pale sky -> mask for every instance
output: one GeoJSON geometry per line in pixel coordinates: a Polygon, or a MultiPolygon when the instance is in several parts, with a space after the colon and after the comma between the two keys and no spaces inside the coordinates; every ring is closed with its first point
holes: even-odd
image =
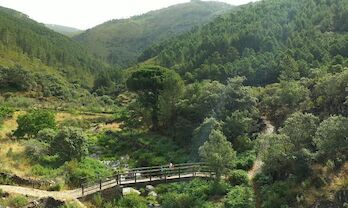
{"type": "MultiPolygon", "coordinates": [[[[159,9],[180,3],[188,2],[190,0],[0,0],[0,6],[7,7],[21,12],[27,14],[31,18],[42,23],[55,24],[73,27],[80,29],[87,29],[112,19],[128,18],[128,17],[145,13],[149,11],[159,9]]],[[[219,0],[234,5],[245,4],[254,0],[219,0]]]]}

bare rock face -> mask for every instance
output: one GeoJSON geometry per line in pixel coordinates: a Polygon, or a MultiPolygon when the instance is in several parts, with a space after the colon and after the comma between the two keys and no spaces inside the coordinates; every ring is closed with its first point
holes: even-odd
{"type": "Polygon", "coordinates": [[[57,200],[53,198],[49,197],[47,198],[43,198],[37,201],[34,201],[32,202],[24,208],[56,208],[64,205],[66,203],[63,201],[57,200]]]}

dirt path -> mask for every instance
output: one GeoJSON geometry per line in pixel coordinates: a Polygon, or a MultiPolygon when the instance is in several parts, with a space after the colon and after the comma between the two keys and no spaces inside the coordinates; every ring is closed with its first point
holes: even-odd
{"type": "MultiPolygon", "coordinates": [[[[250,181],[251,181],[255,196],[255,207],[257,208],[261,207],[261,200],[259,196],[259,192],[256,185],[253,180],[256,175],[261,172],[261,171],[263,164],[263,163],[260,157],[260,154],[258,154],[256,159],[251,169],[248,173],[248,177],[250,181]]],[[[266,126],[262,134],[264,135],[268,135],[274,133],[275,129],[275,128],[268,119],[264,117],[263,119],[265,123],[266,126]]],[[[258,151],[263,151],[262,149],[258,151]]]]}
{"type": "MultiPolygon", "coordinates": [[[[260,172],[262,167],[263,163],[261,160],[260,155],[258,154],[253,166],[249,172],[248,173],[249,180],[252,180],[255,176],[256,174],[260,172]]],[[[264,135],[272,134],[274,132],[275,128],[271,123],[270,121],[265,118],[263,118],[264,121],[266,126],[263,132],[264,135]]]]}
{"type": "Polygon", "coordinates": [[[37,189],[22,187],[18,186],[0,185],[0,189],[4,191],[5,192],[12,194],[16,194],[34,197],[38,198],[42,198],[51,197],[58,200],[65,201],[73,201],[79,204],[81,207],[85,207],[80,201],[75,198],[78,194],[76,190],[66,191],[60,191],[62,192],[54,191],[50,192],[50,191],[39,190],[37,189]]]}

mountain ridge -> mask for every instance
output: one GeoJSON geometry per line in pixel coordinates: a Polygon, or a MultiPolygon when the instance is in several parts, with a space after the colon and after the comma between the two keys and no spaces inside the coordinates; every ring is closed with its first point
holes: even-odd
{"type": "Polygon", "coordinates": [[[149,12],[144,14],[125,19],[116,19],[108,21],[93,28],[87,30],[81,34],[73,38],[84,45],[95,54],[97,54],[109,63],[123,67],[128,66],[135,62],[137,57],[142,51],[155,42],[171,37],[190,30],[194,27],[207,23],[217,15],[234,7],[231,5],[219,2],[205,2],[201,1],[197,2],[193,2],[180,4],[149,12]]]}
{"type": "Polygon", "coordinates": [[[66,26],[55,24],[45,24],[46,27],[54,31],[67,36],[70,37],[72,37],[79,34],[83,32],[83,30],[72,27],[66,26]]]}

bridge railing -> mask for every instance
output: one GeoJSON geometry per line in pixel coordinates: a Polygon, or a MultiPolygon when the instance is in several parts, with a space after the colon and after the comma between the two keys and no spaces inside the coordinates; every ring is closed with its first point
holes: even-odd
{"type": "Polygon", "coordinates": [[[201,177],[214,177],[215,174],[213,172],[206,164],[202,163],[188,163],[184,164],[177,164],[172,167],[167,166],[157,166],[137,168],[131,169],[127,171],[121,172],[109,177],[86,183],[82,183],[81,187],[82,195],[85,195],[86,193],[95,192],[104,188],[109,188],[118,185],[135,185],[139,183],[146,183],[156,181],[160,181],[167,182],[167,180],[187,178],[190,178],[198,176],[201,177]]]}

